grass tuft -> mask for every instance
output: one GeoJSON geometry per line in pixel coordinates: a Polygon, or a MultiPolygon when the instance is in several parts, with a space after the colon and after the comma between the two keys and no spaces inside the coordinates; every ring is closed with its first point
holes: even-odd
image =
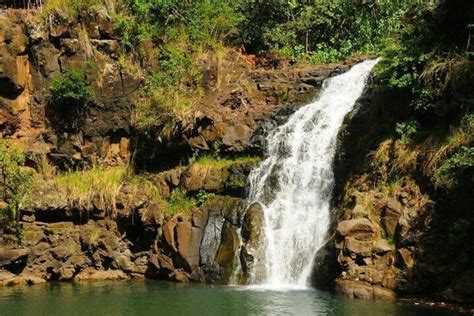
{"type": "Polygon", "coordinates": [[[68,204],[75,206],[88,208],[92,207],[93,201],[98,201],[100,208],[108,209],[106,208],[112,206],[112,211],[114,211],[115,203],[115,199],[119,192],[123,182],[125,172],[125,168],[113,168],[105,170],[94,166],[92,169],[84,171],[73,171],[57,175],[53,180],[56,188],[65,188],[67,194],[68,204]]]}
{"type": "Polygon", "coordinates": [[[217,158],[212,155],[206,155],[198,157],[195,162],[193,163],[205,166],[210,166],[219,169],[223,168],[228,167],[234,164],[257,163],[260,161],[260,157],[245,156],[234,158],[236,159],[217,158]]]}

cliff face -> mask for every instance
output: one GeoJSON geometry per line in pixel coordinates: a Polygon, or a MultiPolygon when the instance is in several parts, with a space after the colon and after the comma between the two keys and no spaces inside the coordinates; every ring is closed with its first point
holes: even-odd
{"type": "Polygon", "coordinates": [[[171,122],[157,122],[154,128],[136,129],[132,121],[134,107],[145,72],[120,58],[123,54],[116,39],[110,17],[100,14],[88,16],[80,21],[69,21],[57,18],[44,23],[22,11],[9,10],[0,12],[0,135],[22,145],[26,150],[29,166],[40,170],[42,160],[59,171],[88,169],[93,165],[112,170],[131,164],[142,173],[144,180],[138,184],[132,179],[123,180],[110,196],[103,196],[101,188],[80,197],[72,197],[71,188],[59,185],[47,177],[36,184],[30,205],[22,209],[18,229],[4,228],[0,238],[0,285],[41,283],[50,280],[121,279],[133,277],[219,283],[244,282],[254,262],[254,253],[261,234],[262,214],[258,205],[248,206],[244,200],[248,174],[259,158],[238,160],[241,155],[261,155],[266,133],[282,122],[304,102],[316,94],[325,78],[346,70],[350,64],[320,67],[268,69],[256,66],[252,59],[231,51],[222,59],[211,58],[203,63],[207,90],[197,106],[185,116],[171,122]],[[84,70],[94,92],[92,101],[81,115],[66,115],[51,104],[50,84],[63,73],[76,69],[84,70]],[[192,153],[211,153],[218,143],[220,155],[228,157],[216,164],[196,161],[192,153]],[[192,206],[182,210],[175,206],[178,192],[187,195],[181,199],[192,201],[192,206]],[[178,208],[174,213],[167,213],[162,203],[178,208]],[[240,266],[238,275],[233,273],[240,266]]]}
{"type": "Polygon", "coordinates": [[[107,17],[91,16],[86,24],[66,21],[51,21],[45,25],[23,11],[3,11],[0,17],[0,73],[2,84],[0,118],[1,133],[25,144],[34,153],[45,155],[63,169],[73,168],[90,164],[93,160],[102,159],[116,163],[127,158],[131,126],[132,95],[140,83],[140,74],[125,70],[118,62],[119,46],[114,36],[112,23],[107,17]],[[87,76],[95,92],[94,101],[82,117],[64,116],[49,104],[49,84],[62,73],[72,69],[87,69],[87,76]],[[69,120],[79,120],[80,130],[72,131],[67,128],[69,120]]]}

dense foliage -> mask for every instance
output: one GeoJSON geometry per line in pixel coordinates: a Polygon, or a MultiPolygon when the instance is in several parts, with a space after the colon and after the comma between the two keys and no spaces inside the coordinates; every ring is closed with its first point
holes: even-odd
{"type": "Polygon", "coordinates": [[[474,170],[472,166],[474,138],[472,117],[473,109],[474,62],[470,60],[466,50],[468,31],[466,27],[474,13],[474,4],[470,1],[462,0],[442,1],[438,6],[419,7],[406,15],[402,31],[392,38],[383,52],[385,56],[378,69],[377,81],[380,89],[389,90],[409,100],[404,110],[406,120],[396,124],[395,131],[403,143],[423,143],[435,137],[438,143],[430,146],[436,148],[437,153],[426,170],[428,176],[432,177],[436,186],[442,188],[451,188],[463,182],[455,179],[461,177],[472,185],[472,177],[474,170]]]}
{"type": "Polygon", "coordinates": [[[143,97],[137,105],[135,120],[136,126],[145,128],[174,120],[193,107],[202,96],[206,88],[202,66],[226,47],[264,56],[269,55],[287,59],[295,63],[302,62],[315,64],[339,61],[356,54],[379,53],[385,46],[387,41],[397,34],[407,13],[413,11],[417,12],[434,6],[437,0],[408,0],[404,1],[378,0],[360,1],[350,0],[265,0],[261,1],[239,0],[200,0],[192,1],[170,0],[103,0],[99,1],[83,0],[50,0],[43,10],[43,16],[55,14],[78,19],[91,15],[91,11],[106,12],[112,16],[119,41],[127,55],[120,58],[124,67],[132,59],[139,63],[141,69],[146,69],[147,79],[142,92],[143,97]]]}
{"type": "Polygon", "coordinates": [[[399,29],[402,18],[415,2],[423,6],[430,6],[433,1],[405,1],[401,4],[386,0],[362,1],[332,0],[316,0],[312,1],[294,0],[271,0],[259,1],[237,0],[201,0],[192,2],[173,0],[168,1],[154,0],[122,0],[117,3],[116,28],[123,47],[139,59],[144,66],[151,70],[144,91],[146,96],[138,106],[136,121],[139,128],[156,124],[156,121],[170,121],[193,106],[202,94],[204,87],[200,65],[207,59],[206,53],[215,54],[225,46],[238,47],[245,52],[261,55],[270,53],[297,62],[324,63],[338,61],[355,54],[374,53],[381,50],[383,43],[399,29]]]}

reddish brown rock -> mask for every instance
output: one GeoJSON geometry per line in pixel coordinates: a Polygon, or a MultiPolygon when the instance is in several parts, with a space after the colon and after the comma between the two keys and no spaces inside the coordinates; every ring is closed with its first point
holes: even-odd
{"type": "Polygon", "coordinates": [[[394,237],[398,224],[399,220],[403,213],[402,206],[394,201],[389,201],[382,210],[381,219],[382,224],[385,231],[389,237],[394,237]]]}
{"type": "Polygon", "coordinates": [[[125,280],[129,278],[123,271],[119,270],[109,270],[103,271],[91,269],[85,269],[79,273],[74,277],[74,281],[94,281],[117,280],[125,280]]]}
{"type": "Polygon", "coordinates": [[[392,300],[396,298],[395,294],[392,290],[388,289],[378,286],[371,285],[365,282],[361,282],[345,280],[338,279],[336,282],[336,286],[335,289],[337,293],[345,296],[354,298],[371,299],[379,299],[392,300]]]}
{"type": "Polygon", "coordinates": [[[370,240],[374,238],[379,234],[378,230],[374,224],[370,220],[363,218],[358,218],[360,219],[355,219],[343,221],[338,224],[337,228],[337,232],[340,236],[349,237],[353,237],[358,240],[370,240]]]}

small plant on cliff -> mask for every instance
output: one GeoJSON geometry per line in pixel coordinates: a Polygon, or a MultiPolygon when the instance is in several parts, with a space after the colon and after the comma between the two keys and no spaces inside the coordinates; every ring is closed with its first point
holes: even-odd
{"type": "Polygon", "coordinates": [[[68,106],[75,109],[88,106],[93,99],[93,89],[87,81],[85,71],[80,69],[76,69],[74,70],[68,70],[52,81],[49,86],[51,94],[51,101],[54,105],[64,107],[68,106]]]}
{"type": "Polygon", "coordinates": [[[171,215],[190,212],[196,205],[199,202],[194,198],[188,196],[184,190],[178,188],[173,191],[169,200],[165,201],[165,213],[171,215]]]}
{"type": "Polygon", "coordinates": [[[4,201],[0,206],[0,225],[2,221],[7,223],[15,219],[18,225],[19,220],[19,212],[27,197],[32,188],[32,173],[25,169],[25,156],[23,151],[8,140],[0,140],[0,202],[4,201]]]}
{"type": "Polygon", "coordinates": [[[415,140],[419,130],[419,123],[415,120],[409,120],[411,121],[400,122],[402,123],[397,123],[395,128],[396,132],[400,139],[402,143],[407,144],[408,144],[415,140]]]}
{"type": "Polygon", "coordinates": [[[435,183],[438,187],[442,187],[450,189],[463,182],[460,180],[466,179],[465,183],[472,183],[472,179],[474,172],[474,147],[463,146],[459,151],[443,162],[443,163],[435,172],[434,179],[435,183]]]}
{"type": "Polygon", "coordinates": [[[196,198],[196,199],[199,204],[205,203],[207,200],[209,196],[209,194],[204,190],[202,189],[197,193],[196,198]]]}
{"type": "Polygon", "coordinates": [[[77,130],[83,121],[87,107],[92,102],[93,96],[93,89],[86,79],[86,70],[77,69],[75,70],[69,70],[63,73],[52,81],[49,86],[51,94],[51,99],[50,104],[51,108],[55,114],[51,116],[51,122],[55,128],[61,131],[68,130],[73,131],[77,130]]]}

